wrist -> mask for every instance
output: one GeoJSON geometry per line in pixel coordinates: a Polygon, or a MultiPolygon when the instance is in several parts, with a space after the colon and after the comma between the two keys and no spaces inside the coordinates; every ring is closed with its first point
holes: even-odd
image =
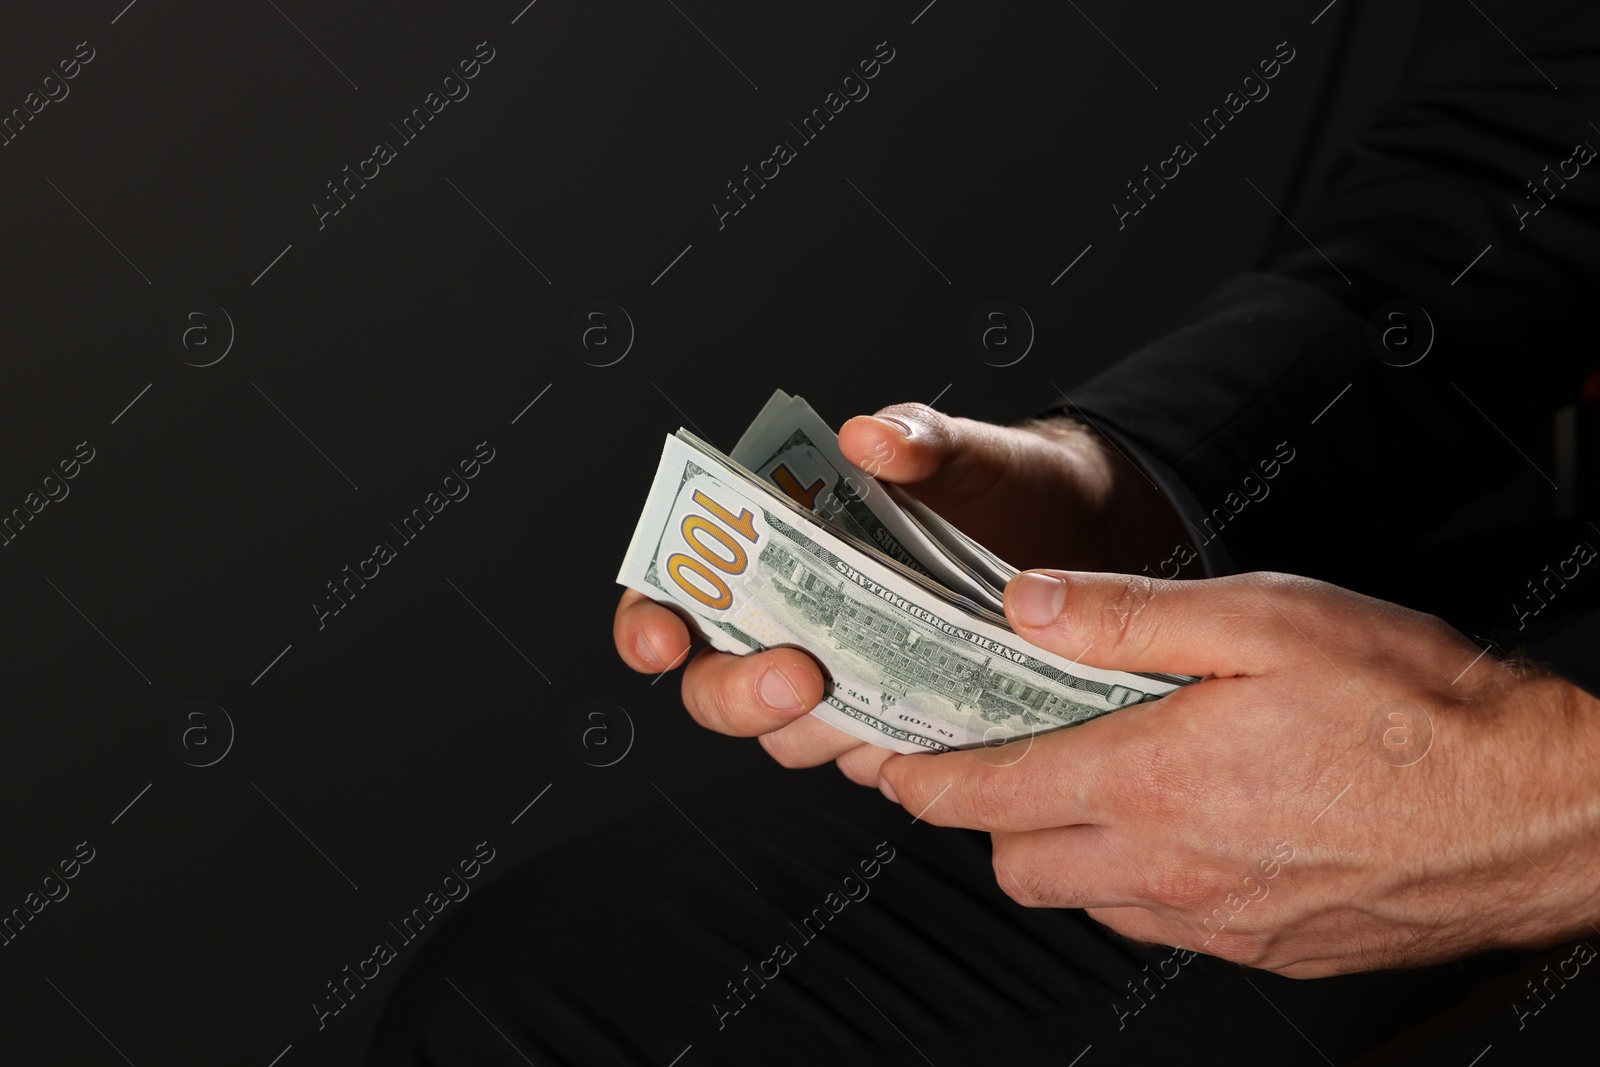
{"type": "Polygon", "coordinates": [[[1562,763],[1560,778],[1567,804],[1553,815],[1556,822],[1564,827],[1569,844],[1556,884],[1567,890],[1568,905],[1545,940],[1551,942],[1600,933],[1600,835],[1600,700],[1564,679],[1540,669],[1518,665],[1528,678],[1526,699],[1551,707],[1564,743],[1550,750],[1550,759],[1562,763]]]}
{"type": "Polygon", "coordinates": [[[1499,662],[1486,687],[1499,695],[1468,710],[1468,715],[1480,721],[1476,750],[1464,788],[1484,795],[1471,797],[1468,815],[1498,824],[1489,830],[1512,853],[1503,859],[1519,877],[1508,879],[1504,895],[1510,911],[1494,940],[1504,946],[1538,948],[1600,933],[1600,752],[1600,701],[1563,679],[1524,662],[1499,662]],[[1520,778],[1525,785],[1511,825],[1493,813],[1493,791],[1520,778]]]}
{"type": "MultiPolygon", "coordinates": [[[[1171,564],[1177,546],[1191,545],[1188,552],[1181,553],[1181,577],[1201,574],[1199,559],[1177,508],[1146,470],[1110,437],[1083,421],[1064,415],[1028,420],[1019,426],[1045,439],[1058,449],[1070,480],[1078,487],[1082,507],[1075,566],[1081,569],[1157,575],[1164,560],[1171,564]]],[[[1160,576],[1174,577],[1170,569],[1160,576]]]]}

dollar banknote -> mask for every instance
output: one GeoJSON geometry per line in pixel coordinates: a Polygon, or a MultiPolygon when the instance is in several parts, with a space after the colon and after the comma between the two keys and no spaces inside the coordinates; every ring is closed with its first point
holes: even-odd
{"type": "Polygon", "coordinates": [[[941,551],[955,563],[962,580],[974,579],[996,598],[1003,598],[1004,587],[1017,570],[896,485],[881,482],[845,461],[833,431],[803,398],[795,397],[776,389],[729,455],[837,528],[845,529],[878,545],[923,573],[944,578],[941,551]],[[821,469],[815,478],[796,477],[795,470],[806,470],[821,459],[821,469]],[[915,526],[917,533],[901,540],[889,532],[915,526]],[[905,542],[912,544],[933,562],[923,562],[905,542]],[[856,515],[864,506],[874,517],[864,521],[856,515]],[[875,531],[868,529],[875,523],[881,528],[875,531]],[[817,458],[804,454],[813,449],[817,458]]]}
{"type": "Polygon", "coordinates": [[[958,561],[980,580],[1003,596],[1005,586],[1018,571],[953,525],[906,491],[895,485],[884,485],[890,497],[898,503],[911,519],[924,529],[954,559],[958,561]]]}
{"type": "Polygon", "coordinates": [[[1185,679],[1104,670],[1071,661],[1023,641],[996,615],[886,552],[867,536],[841,530],[775,487],[769,476],[758,475],[685,430],[667,438],[650,492],[617,580],[687,615],[714,648],[739,655],[781,645],[801,647],[822,663],[826,693],[812,714],[865,741],[901,752],[941,751],[997,744],[1078,723],[1115,709],[1162,697],[1185,679]]]}
{"type": "Polygon", "coordinates": [[[985,580],[989,572],[966,566],[927,526],[905,508],[904,502],[870,474],[850,464],[841,453],[836,434],[805,400],[776,390],[731,452],[729,457],[832,526],[871,544],[888,557],[931,578],[996,613],[1001,612],[1004,581],[997,587],[985,580]]]}

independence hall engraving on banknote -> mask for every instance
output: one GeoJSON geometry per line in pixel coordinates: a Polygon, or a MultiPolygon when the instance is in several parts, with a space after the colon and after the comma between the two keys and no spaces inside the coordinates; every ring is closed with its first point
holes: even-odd
{"type": "MultiPolygon", "coordinates": [[[[824,630],[838,646],[868,659],[882,671],[884,708],[892,706],[914,688],[935,692],[959,707],[975,709],[985,721],[1032,727],[1079,721],[1100,713],[1104,708],[1077,702],[1039,686],[1036,681],[997,669],[995,657],[964,653],[928,636],[897,613],[848,597],[841,579],[775,540],[762,550],[761,562],[792,608],[824,630]]],[[[1143,693],[1085,679],[1067,683],[1114,705],[1137,702],[1143,693]]]]}

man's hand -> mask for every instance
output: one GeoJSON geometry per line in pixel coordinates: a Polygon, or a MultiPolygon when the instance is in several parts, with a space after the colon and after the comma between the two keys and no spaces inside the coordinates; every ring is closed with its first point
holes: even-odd
{"type": "Polygon", "coordinates": [[[996,748],[888,758],[880,767],[880,789],[923,821],[991,831],[996,878],[1008,895],[1028,906],[1087,908],[1091,916],[1130,938],[1195,950],[1298,978],[1434,962],[1497,946],[1540,946],[1592,931],[1600,913],[1600,703],[1562,680],[1500,663],[1438,619],[1308,579],[1266,573],[1188,582],[1047,570],[1019,575],[1007,588],[1006,613],[1019,634],[1037,645],[1099,667],[1205,676],[1157,702],[1122,709],[1081,725],[996,748]]]}
{"type": "MultiPolygon", "coordinates": [[[[848,421],[840,431],[840,446],[846,459],[884,481],[902,485],[955,525],[1016,566],[1066,561],[1085,568],[1134,570],[1165,557],[1184,535],[1177,515],[1145,475],[1091,430],[1063,419],[1035,421],[1023,427],[1004,427],[944,415],[922,404],[901,404],[848,421]]],[[[816,662],[798,650],[781,648],[741,657],[704,650],[690,662],[683,676],[683,702],[699,724],[722,733],[759,737],[766,750],[787,767],[812,766],[836,759],[851,779],[870,786],[887,751],[865,744],[806,713],[822,699],[823,679],[816,662]]],[[[690,631],[674,612],[631,590],[623,593],[614,621],[614,641],[623,660],[636,671],[658,673],[682,664],[691,646],[690,631]]]]}

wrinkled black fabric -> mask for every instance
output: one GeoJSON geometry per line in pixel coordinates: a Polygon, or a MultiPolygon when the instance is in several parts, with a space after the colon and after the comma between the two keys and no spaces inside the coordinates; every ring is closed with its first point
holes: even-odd
{"type": "Polygon", "coordinates": [[[1193,1064],[1236,1060],[1247,1045],[1279,1065],[1342,1062],[1460,1000],[1509,961],[1485,960],[1404,974],[1293,981],[1201,956],[1179,966],[1169,948],[1135,946],[1075,911],[1021,908],[995,888],[986,834],[929,826],[827,767],[796,773],[775,767],[750,778],[648,813],[605,832],[550,851],[469,899],[425,946],[388,1003],[368,1062],[373,1067],[665,1065],[689,1047],[680,1065],[911,1065],[1067,1064],[1092,1044],[1082,1063],[1193,1064]],[[796,929],[851,874],[886,841],[895,855],[828,923],[796,929]],[[733,1015],[726,983],[743,979],[785,941],[795,955],[733,1015]]]}

